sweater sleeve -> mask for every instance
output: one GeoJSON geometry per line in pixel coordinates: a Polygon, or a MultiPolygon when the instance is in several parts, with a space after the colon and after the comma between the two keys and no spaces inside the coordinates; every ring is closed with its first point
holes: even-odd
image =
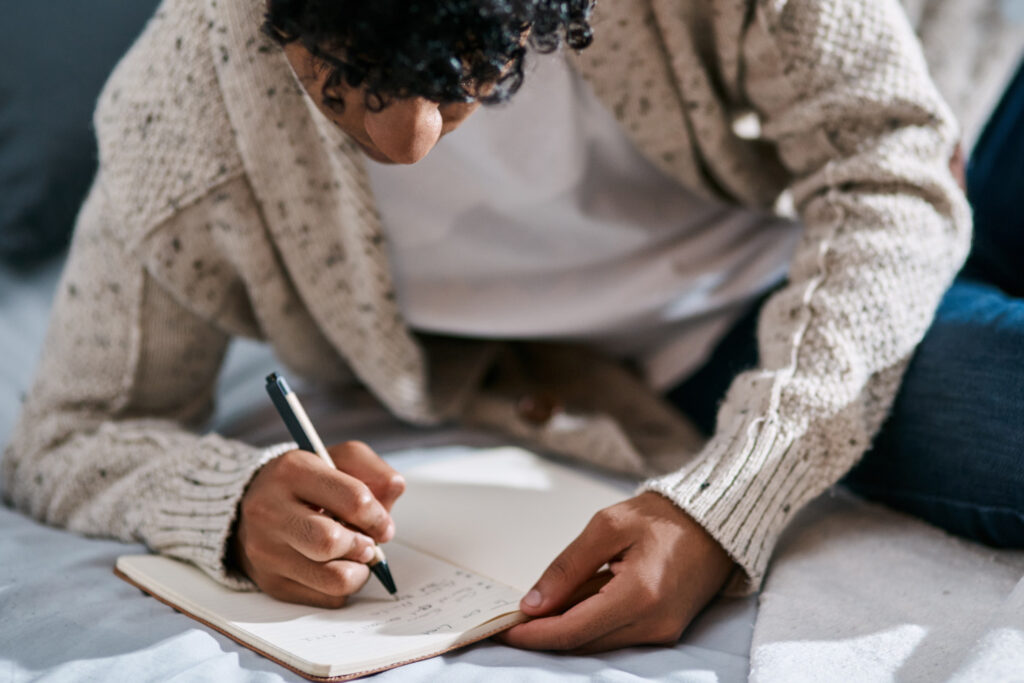
{"type": "Polygon", "coordinates": [[[3,461],[4,499],[39,520],[85,534],[142,542],[155,551],[194,563],[216,579],[234,588],[251,588],[250,582],[224,569],[225,546],[243,490],[260,465],[293,445],[261,449],[211,434],[201,436],[191,431],[209,417],[216,379],[229,338],[212,323],[177,303],[108,229],[112,219],[100,177],[82,211],[68,263],[59,285],[40,367],[3,461]]]}
{"type": "Polygon", "coordinates": [[[787,285],[767,301],[757,327],[761,367],[736,377],[719,411],[715,433],[699,455],[679,471],[646,482],[642,487],[670,498],[710,532],[743,568],[728,588],[732,593],[757,590],[780,532],[800,507],[837,481],[865,452],[888,411],[909,358],[927,330],[942,295],[966,256],[970,237],[970,212],[947,167],[956,142],[956,125],[931,83],[919,47],[896,0],[787,0],[751,2],[742,50],[743,87],[762,124],[762,136],[772,142],[794,179],[789,191],[806,229],[792,262],[787,285]]]}

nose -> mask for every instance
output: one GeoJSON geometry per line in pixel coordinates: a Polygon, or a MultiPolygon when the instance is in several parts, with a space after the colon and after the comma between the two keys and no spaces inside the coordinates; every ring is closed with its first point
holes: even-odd
{"type": "Polygon", "coordinates": [[[380,112],[367,112],[364,122],[365,130],[378,149],[395,163],[412,164],[424,158],[437,142],[440,137],[443,123],[438,103],[422,98],[409,98],[401,100],[394,100],[380,112]]]}

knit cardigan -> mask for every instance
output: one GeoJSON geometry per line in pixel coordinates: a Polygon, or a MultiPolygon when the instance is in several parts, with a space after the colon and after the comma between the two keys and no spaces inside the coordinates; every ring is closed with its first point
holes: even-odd
{"type": "Polygon", "coordinates": [[[594,13],[595,44],[571,60],[641,153],[681,185],[710,200],[769,209],[786,189],[805,227],[785,285],[766,302],[758,327],[760,367],[737,376],[721,406],[714,435],[707,442],[627,370],[578,348],[415,336],[402,321],[389,269],[387,249],[360,153],[344,135],[331,134],[295,79],[280,49],[261,34],[259,0],[166,0],[106,85],[96,113],[101,168],[80,216],[36,380],[3,461],[5,499],[39,519],[84,533],[142,541],[157,552],[191,561],[228,586],[252,587],[224,566],[225,548],[241,496],[257,467],[289,446],[264,449],[196,431],[209,414],[218,368],[231,336],[265,339],[291,371],[321,382],[363,382],[396,416],[423,425],[453,418],[489,426],[541,448],[650,477],[640,489],[662,493],[707,529],[738,563],[731,588],[742,593],[758,587],[779,533],[801,506],[837,481],[865,451],[888,411],[904,369],[969,247],[970,212],[947,167],[957,139],[956,125],[928,76],[920,49],[897,0],[603,0],[594,13]],[[560,408],[545,415],[519,410],[524,398],[554,396],[560,408]],[[740,137],[732,123],[751,114],[760,123],[757,136],[740,137]]]}

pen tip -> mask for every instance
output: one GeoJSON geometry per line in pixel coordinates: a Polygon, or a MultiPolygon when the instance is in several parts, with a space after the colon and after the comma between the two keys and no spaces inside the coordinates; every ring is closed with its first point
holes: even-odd
{"type": "Polygon", "coordinates": [[[395,584],[386,560],[378,562],[370,567],[370,569],[383,585],[390,595],[394,597],[397,591],[395,584]]]}

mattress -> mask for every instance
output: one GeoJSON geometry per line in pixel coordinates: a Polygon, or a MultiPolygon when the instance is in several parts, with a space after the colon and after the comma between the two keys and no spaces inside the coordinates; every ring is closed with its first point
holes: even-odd
{"type": "MultiPolygon", "coordinates": [[[[36,522],[8,508],[0,507],[0,678],[4,681],[49,680],[165,680],[268,681],[297,680],[297,676],[180,614],[115,577],[111,570],[118,555],[146,551],[143,546],[80,536],[36,522]]],[[[489,642],[377,675],[376,681],[566,681],[577,680],[746,681],[757,600],[721,598],[701,614],[675,646],[634,648],[588,657],[522,651],[489,642]]],[[[308,408],[326,438],[364,439],[400,470],[457,451],[501,445],[494,435],[454,428],[419,430],[395,422],[368,394],[357,392],[347,396],[313,397],[308,408]]],[[[60,264],[55,262],[26,273],[0,268],[0,444],[6,444],[39,355],[50,302],[59,276],[60,264]]],[[[272,354],[261,344],[241,340],[232,346],[219,380],[217,408],[210,428],[259,444],[285,437],[262,392],[262,378],[276,366],[272,354]]]]}

